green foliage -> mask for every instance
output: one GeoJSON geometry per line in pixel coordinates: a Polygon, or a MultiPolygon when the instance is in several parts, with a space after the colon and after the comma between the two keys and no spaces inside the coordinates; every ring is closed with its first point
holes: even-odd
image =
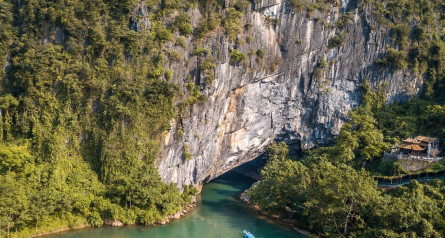
{"type": "Polygon", "coordinates": [[[370,168],[369,170],[377,172],[379,175],[388,176],[398,176],[402,175],[406,173],[403,169],[403,167],[397,162],[382,162],[378,163],[376,168],[370,168]]]}
{"type": "Polygon", "coordinates": [[[302,196],[302,192],[306,189],[310,181],[309,173],[307,168],[299,162],[297,162],[287,159],[279,160],[281,159],[271,159],[267,164],[262,171],[262,180],[251,189],[250,194],[252,201],[257,201],[261,208],[269,212],[276,213],[284,212],[287,209],[297,209],[302,196]]]}
{"type": "MultiPolygon", "coordinates": [[[[105,219],[118,219],[126,223],[142,222],[144,214],[149,211],[156,214],[158,220],[181,209],[190,200],[173,185],[167,185],[163,183],[153,163],[159,152],[159,142],[178,112],[177,100],[181,94],[178,88],[164,80],[173,78],[173,70],[164,68],[168,62],[162,51],[166,42],[173,41],[173,29],[186,36],[192,33],[190,17],[181,10],[167,28],[164,14],[186,6],[186,1],[147,1],[151,25],[149,30],[136,31],[130,28],[133,20],[131,13],[138,2],[130,1],[77,0],[73,1],[27,1],[19,4],[13,1],[0,1],[0,77],[2,81],[0,96],[0,236],[5,235],[6,230],[17,231],[17,236],[32,236],[31,230],[36,233],[53,229],[85,224],[100,227],[105,219]],[[7,58],[9,62],[8,71],[3,70],[7,58]]],[[[198,89],[194,89],[193,94],[187,102],[193,102],[202,98],[198,89]]],[[[183,36],[177,40],[177,44],[187,47],[183,36]]],[[[181,60],[179,55],[170,53],[170,60],[181,60]]]]}
{"type": "Polygon", "coordinates": [[[22,223],[26,221],[26,215],[28,203],[27,198],[25,192],[26,192],[25,188],[21,182],[15,180],[13,173],[8,173],[3,176],[0,176],[0,227],[5,227],[7,232],[8,237],[10,234],[11,228],[22,223]]]}
{"type": "Polygon", "coordinates": [[[171,51],[170,50],[169,55],[170,60],[178,62],[182,60],[182,56],[180,52],[176,51],[171,51]]]}
{"type": "Polygon", "coordinates": [[[326,236],[333,235],[347,235],[351,229],[359,229],[363,227],[366,221],[363,219],[363,215],[372,209],[379,197],[380,193],[376,189],[376,183],[365,170],[357,171],[348,166],[344,165],[335,166],[329,163],[324,162],[312,167],[311,173],[311,183],[307,192],[307,197],[304,203],[305,208],[304,213],[308,220],[307,221],[310,227],[319,231],[326,236]]]}
{"type": "Polygon", "coordinates": [[[246,54],[235,49],[233,49],[229,52],[230,60],[230,64],[235,66],[238,65],[245,63],[246,59],[247,59],[247,55],[246,54]]]}
{"type": "Polygon", "coordinates": [[[409,44],[408,37],[409,39],[410,30],[411,30],[408,25],[402,24],[397,24],[391,28],[391,40],[397,44],[397,45],[403,49],[404,48],[409,44]]]}
{"type": "Polygon", "coordinates": [[[31,161],[31,155],[27,144],[21,145],[10,145],[0,144],[0,172],[12,171],[17,172],[21,171],[24,168],[25,164],[31,161]]]}
{"type": "Polygon", "coordinates": [[[299,11],[303,10],[303,9],[305,6],[305,2],[301,0],[291,0],[289,1],[291,6],[291,7],[293,11],[299,11]]]}
{"type": "Polygon", "coordinates": [[[385,192],[378,191],[376,182],[364,168],[357,170],[343,163],[332,164],[329,160],[334,160],[331,147],[323,147],[311,152],[309,157],[300,162],[294,161],[287,157],[287,148],[285,144],[271,144],[267,153],[268,161],[262,172],[262,179],[252,187],[249,193],[251,202],[258,204],[264,211],[286,217],[299,219],[300,223],[310,229],[315,230],[322,236],[338,236],[369,237],[384,236],[403,237],[408,235],[423,237],[442,237],[445,231],[445,217],[443,211],[443,202],[445,185],[443,181],[435,180],[423,186],[414,180],[408,187],[401,187],[385,192]]]}
{"type": "Polygon", "coordinates": [[[330,48],[334,48],[343,44],[344,42],[344,38],[342,36],[336,35],[330,40],[328,47],[330,48]]]}
{"type": "Polygon", "coordinates": [[[232,7],[229,7],[226,12],[226,16],[223,21],[223,25],[226,31],[226,33],[229,39],[229,41],[234,41],[239,33],[241,32],[242,28],[241,19],[243,15],[242,12],[241,12],[236,9],[232,7]]]}
{"type": "Polygon", "coordinates": [[[215,29],[219,26],[221,22],[220,18],[216,14],[212,13],[211,14],[202,20],[201,21],[196,28],[196,38],[200,39],[204,37],[207,34],[215,29]]]}
{"type": "Polygon", "coordinates": [[[243,12],[250,6],[250,2],[246,0],[237,0],[235,4],[234,3],[234,7],[237,11],[241,12],[243,12]]]}
{"type": "Polygon", "coordinates": [[[278,68],[283,62],[284,61],[280,58],[276,59],[275,61],[271,62],[271,65],[270,63],[269,68],[271,72],[275,72],[278,68]]]}
{"type": "Polygon", "coordinates": [[[320,59],[313,72],[313,75],[316,77],[314,78],[320,79],[323,75],[327,69],[328,64],[326,60],[323,58],[321,59],[320,59]]]}
{"type": "Polygon", "coordinates": [[[407,52],[403,51],[399,51],[395,49],[391,48],[387,50],[386,55],[384,58],[378,60],[377,63],[381,65],[386,67],[390,67],[394,70],[405,69],[408,67],[407,56],[407,52]]]}
{"type": "Polygon", "coordinates": [[[391,199],[384,198],[381,203],[381,208],[369,217],[373,222],[374,229],[367,229],[374,233],[376,227],[391,231],[402,237],[408,235],[422,237],[443,237],[444,233],[444,223],[443,202],[444,182],[437,180],[424,185],[420,184],[416,181],[412,181],[407,187],[400,187],[387,193],[391,199]]]}
{"type": "Polygon", "coordinates": [[[16,34],[17,29],[13,27],[12,23],[14,19],[13,12],[13,3],[10,1],[0,1],[0,78],[3,78],[5,74],[5,69],[6,61],[10,52],[10,47],[16,38],[15,32],[16,34]]]}
{"type": "Polygon", "coordinates": [[[189,92],[189,96],[184,103],[180,105],[180,107],[181,113],[187,106],[191,105],[195,105],[194,104],[203,102],[206,98],[205,96],[201,94],[201,87],[199,86],[197,86],[193,83],[186,83],[185,85],[189,92]]]}
{"type": "Polygon", "coordinates": [[[200,57],[210,55],[210,50],[208,49],[206,49],[200,46],[198,46],[193,50],[192,55],[198,56],[202,56],[200,57]]]}
{"type": "Polygon", "coordinates": [[[265,53],[263,49],[258,49],[255,53],[257,57],[256,58],[256,62],[259,63],[262,61],[265,55],[265,53]]]}
{"type": "MultiPolygon", "coordinates": [[[[414,98],[408,102],[400,105],[393,103],[385,106],[374,112],[374,114],[378,122],[379,128],[380,126],[388,141],[394,138],[394,141],[399,141],[410,136],[420,134],[424,134],[441,138],[444,138],[445,134],[445,107],[443,102],[424,100],[414,98]]],[[[443,140],[440,144],[443,145],[443,140]]]]}
{"type": "Polygon", "coordinates": [[[276,17],[272,17],[268,15],[267,17],[266,15],[265,21],[267,26],[275,26],[279,24],[280,23],[280,19],[276,17]]]}
{"type": "Polygon", "coordinates": [[[175,19],[173,25],[176,29],[177,28],[180,33],[185,36],[190,36],[193,32],[193,28],[191,24],[191,18],[189,14],[185,12],[181,12],[175,19]]]}
{"type": "Polygon", "coordinates": [[[198,68],[200,69],[206,80],[206,84],[211,84],[213,81],[215,76],[214,75],[214,70],[216,66],[212,59],[213,58],[206,58],[205,60],[201,61],[198,68]]]}
{"type": "Polygon", "coordinates": [[[256,51],[256,55],[259,59],[263,59],[265,55],[265,53],[263,49],[259,49],[256,51]]]}
{"type": "MultiPolygon", "coordinates": [[[[442,237],[445,233],[445,214],[443,208],[445,183],[441,180],[436,180],[423,185],[414,180],[407,186],[401,186],[385,192],[378,190],[374,179],[365,168],[374,174],[392,176],[402,175],[406,173],[398,162],[381,162],[380,157],[390,146],[406,136],[425,133],[442,138],[445,134],[445,108],[440,100],[414,99],[404,104],[385,104],[386,96],[386,84],[381,85],[373,92],[365,79],[363,86],[362,105],[349,112],[349,119],[342,127],[339,135],[332,146],[319,148],[308,151],[302,160],[297,162],[289,159],[287,147],[284,143],[272,144],[267,151],[268,162],[262,171],[262,179],[250,191],[251,201],[257,204],[266,211],[286,217],[297,219],[306,227],[326,236],[377,237],[383,236],[396,237],[442,237]]],[[[429,171],[443,171],[443,163],[439,162],[429,171]]],[[[326,64],[320,61],[319,66],[323,68],[326,64]]]]}
{"type": "Polygon", "coordinates": [[[188,161],[186,160],[191,160],[193,158],[191,153],[189,151],[189,146],[185,143],[183,143],[183,151],[182,156],[183,160],[188,161]]]}
{"type": "Polygon", "coordinates": [[[360,167],[368,161],[374,160],[378,158],[389,148],[390,144],[385,142],[382,130],[378,126],[377,120],[373,117],[373,112],[384,106],[385,95],[384,91],[372,92],[370,89],[370,85],[365,81],[363,85],[364,92],[362,97],[362,106],[355,108],[348,113],[350,119],[342,127],[339,135],[335,141],[335,144],[332,148],[333,158],[336,163],[348,163],[360,167]]]}
{"type": "Polygon", "coordinates": [[[445,59],[443,51],[445,47],[443,35],[443,4],[439,1],[431,1],[427,0],[417,1],[392,0],[386,1],[371,1],[370,5],[375,16],[382,26],[390,29],[390,34],[393,44],[392,48],[388,49],[386,57],[377,61],[383,65],[390,67],[394,70],[410,68],[420,75],[424,76],[424,82],[423,98],[429,98],[441,95],[445,87],[445,82],[444,78],[445,70],[444,66],[445,59]]]}
{"type": "Polygon", "coordinates": [[[173,70],[169,69],[165,71],[165,79],[167,80],[171,80],[173,78],[173,74],[174,74],[173,70]]]}
{"type": "Polygon", "coordinates": [[[348,12],[344,14],[337,20],[336,24],[339,29],[342,29],[346,27],[347,25],[348,24],[352,22],[353,17],[351,16],[350,12],[348,12]]]}
{"type": "Polygon", "coordinates": [[[289,155],[289,153],[287,145],[283,142],[277,144],[275,143],[271,144],[267,149],[267,152],[266,152],[268,160],[286,160],[289,155]]]}
{"type": "Polygon", "coordinates": [[[187,42],[186,44],[186,40],[184,36],[181,36],[176,39],[176,43],[175,43],[176,45],[181,46],[185,49],[189,48],[188,47],[187,42]]]}

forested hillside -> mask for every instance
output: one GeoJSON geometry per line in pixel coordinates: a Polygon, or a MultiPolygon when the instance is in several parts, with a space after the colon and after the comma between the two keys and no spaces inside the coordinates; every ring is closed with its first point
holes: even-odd
{"type": "MultiPolygon", "coordinates": [[[[132,30],[131,14],[138,1],[82,1],[18,1],[0,0],[0,58],[1,62],[0,127],[0,237],[11,231],[29,234],[32,230],[43,231],[58,227],[69,227],[87,224],[100,227],[105,219],[117,219],[127,223],[151,224],[180,209],[189,202],[194,190],[187,188],[183,196],[174,184],[166,185],[161,180],[154,163],[159,148],[158,143],[162,133],[169,127],[169,120],[177,114],[176,98],[183,97],[176,86],[164,79],[164,58],[163,45],[167,42],[173,40],[172,35],[178,29],[171,26],[167,29],[163,19],[174,11],[188,6],[187,1],[148,1],[151,12],[151,30],[139,31],[132,30]]],[[[189,16],[185,13],[181,27],[191,27],[186,23],[189,16]]]]}

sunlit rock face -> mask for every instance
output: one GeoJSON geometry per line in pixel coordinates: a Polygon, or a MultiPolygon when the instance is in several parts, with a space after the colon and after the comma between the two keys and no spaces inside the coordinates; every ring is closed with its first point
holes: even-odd
{"type": "MultiPolygon", "coordinates": [[[[175,70],[174,77],[177,83],[185,83],[189,74],[202,89],[202,93],[209,98],[203,103],[193,105],[182,119],[184,136],[179,138],[175,133],[179,121],[172,121],[172,129],[165,137],[163,149],[158,162],[159,172],[164,181],[177,183],[179,187],[185,184],[197,185],[208,181],[237,166],[253,159],[264,151],[269,144],[276,140],[297,144],[303,150],[331,141],[338,133],[347,116],[348,111],[360,103],[360,85],[366,77],[374,88],[382,82],[388,82],[388,101],[402,101],[417,93],[422,84],[421,79],[407,71],[392,72],[375,66],[375,60],[382,56],[389,42],[388,33],[385,29],[371,30],[371,25],[377,25],[370,12],[366,8],[360,12],[357,7],[344,2],[341,8],[333,8],[327,13],[313,12],[312,17],[308,18],[307,13],[292,12],[288,1],[267,0],[257,2],[243,16],[244,31],[238,37],[249,42],[235,44],[229,41],[222,31],[216,31],[198,43],[194,42],[192,36],[188,38],[188,50],[171,44],[170,48],[182,53],[189,63],[172,63],[168,66],[175,70]],[[215,79],[211,85],[206,85],[204,76],[199,74],[196,68],[198,59],[190,53],[196,45],[210,49],[216,64],[215,79]],[[341,31],[347,34],[342,45],[329,48],[329,42],[340,31],[334,27],[330,27],[346,10],[352,12],[353,20],[341,31]],[[234,48],[249,55],[245,65],[235,66],[229,64],[229,50],[234,48]],[[318,76],[313,73],[322,57],[328,64],[327,68],[318,76]],[[183,144],[188,146],[188,152],[193,155],[191,160],[183,160],[183,144]],[[263,59],[257,62],[255,52],[259,49],[264,50],[265,55],[263,59]]],[[[192,9],[191,13],[195,27],[202,16],[197,9],[192,9]]]]}

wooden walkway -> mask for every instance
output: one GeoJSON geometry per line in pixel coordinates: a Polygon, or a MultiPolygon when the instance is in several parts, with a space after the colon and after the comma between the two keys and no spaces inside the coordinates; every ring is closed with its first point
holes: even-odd
{"type": "Polygon", "coordinates": [[[411,182],[411,180],[416,180],[420,182],[432,180],[437,179],[444,179],[445,177],[445,171],[441,171],[439,172],[434,172],[436,173],[429,172],[413,175],[407,175],[400,177],[391,179],[378,177],[374,177],[374,178],[378,183],[378,187],[384,187],[388,188],[395,187],[403,185],[405,185],[411,182]]]}

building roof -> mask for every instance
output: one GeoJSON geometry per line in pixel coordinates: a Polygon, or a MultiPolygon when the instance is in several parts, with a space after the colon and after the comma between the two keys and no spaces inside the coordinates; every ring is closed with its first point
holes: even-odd
{"type": "Polygon", "coordinates": [[[419,141],[414,138],[408,138],[402,141],[406,142],[404,143],[408,143],[417,144],[421,142],[419,141]]]}
{"type": "Polygon", "coordinates": [[[429,142],[433,142],[437,140],[437,138],[429,137],[422,136],[419,136],[415,137],[415,140],[428,143],[429,142]]]}
{"type": "Polygon", "coordinates": [[[402,144],[404,145],[399,145],[398,148],[404,149],[418,151],[422,151],[426,149],[418,145],[414,144],[402,144]]]}
{"type": "Polygon", "coordinates": [[[418,145],[423,147],[427,147],[428,145],[428,143],[423,142],[419,142],[418,145]]]}

